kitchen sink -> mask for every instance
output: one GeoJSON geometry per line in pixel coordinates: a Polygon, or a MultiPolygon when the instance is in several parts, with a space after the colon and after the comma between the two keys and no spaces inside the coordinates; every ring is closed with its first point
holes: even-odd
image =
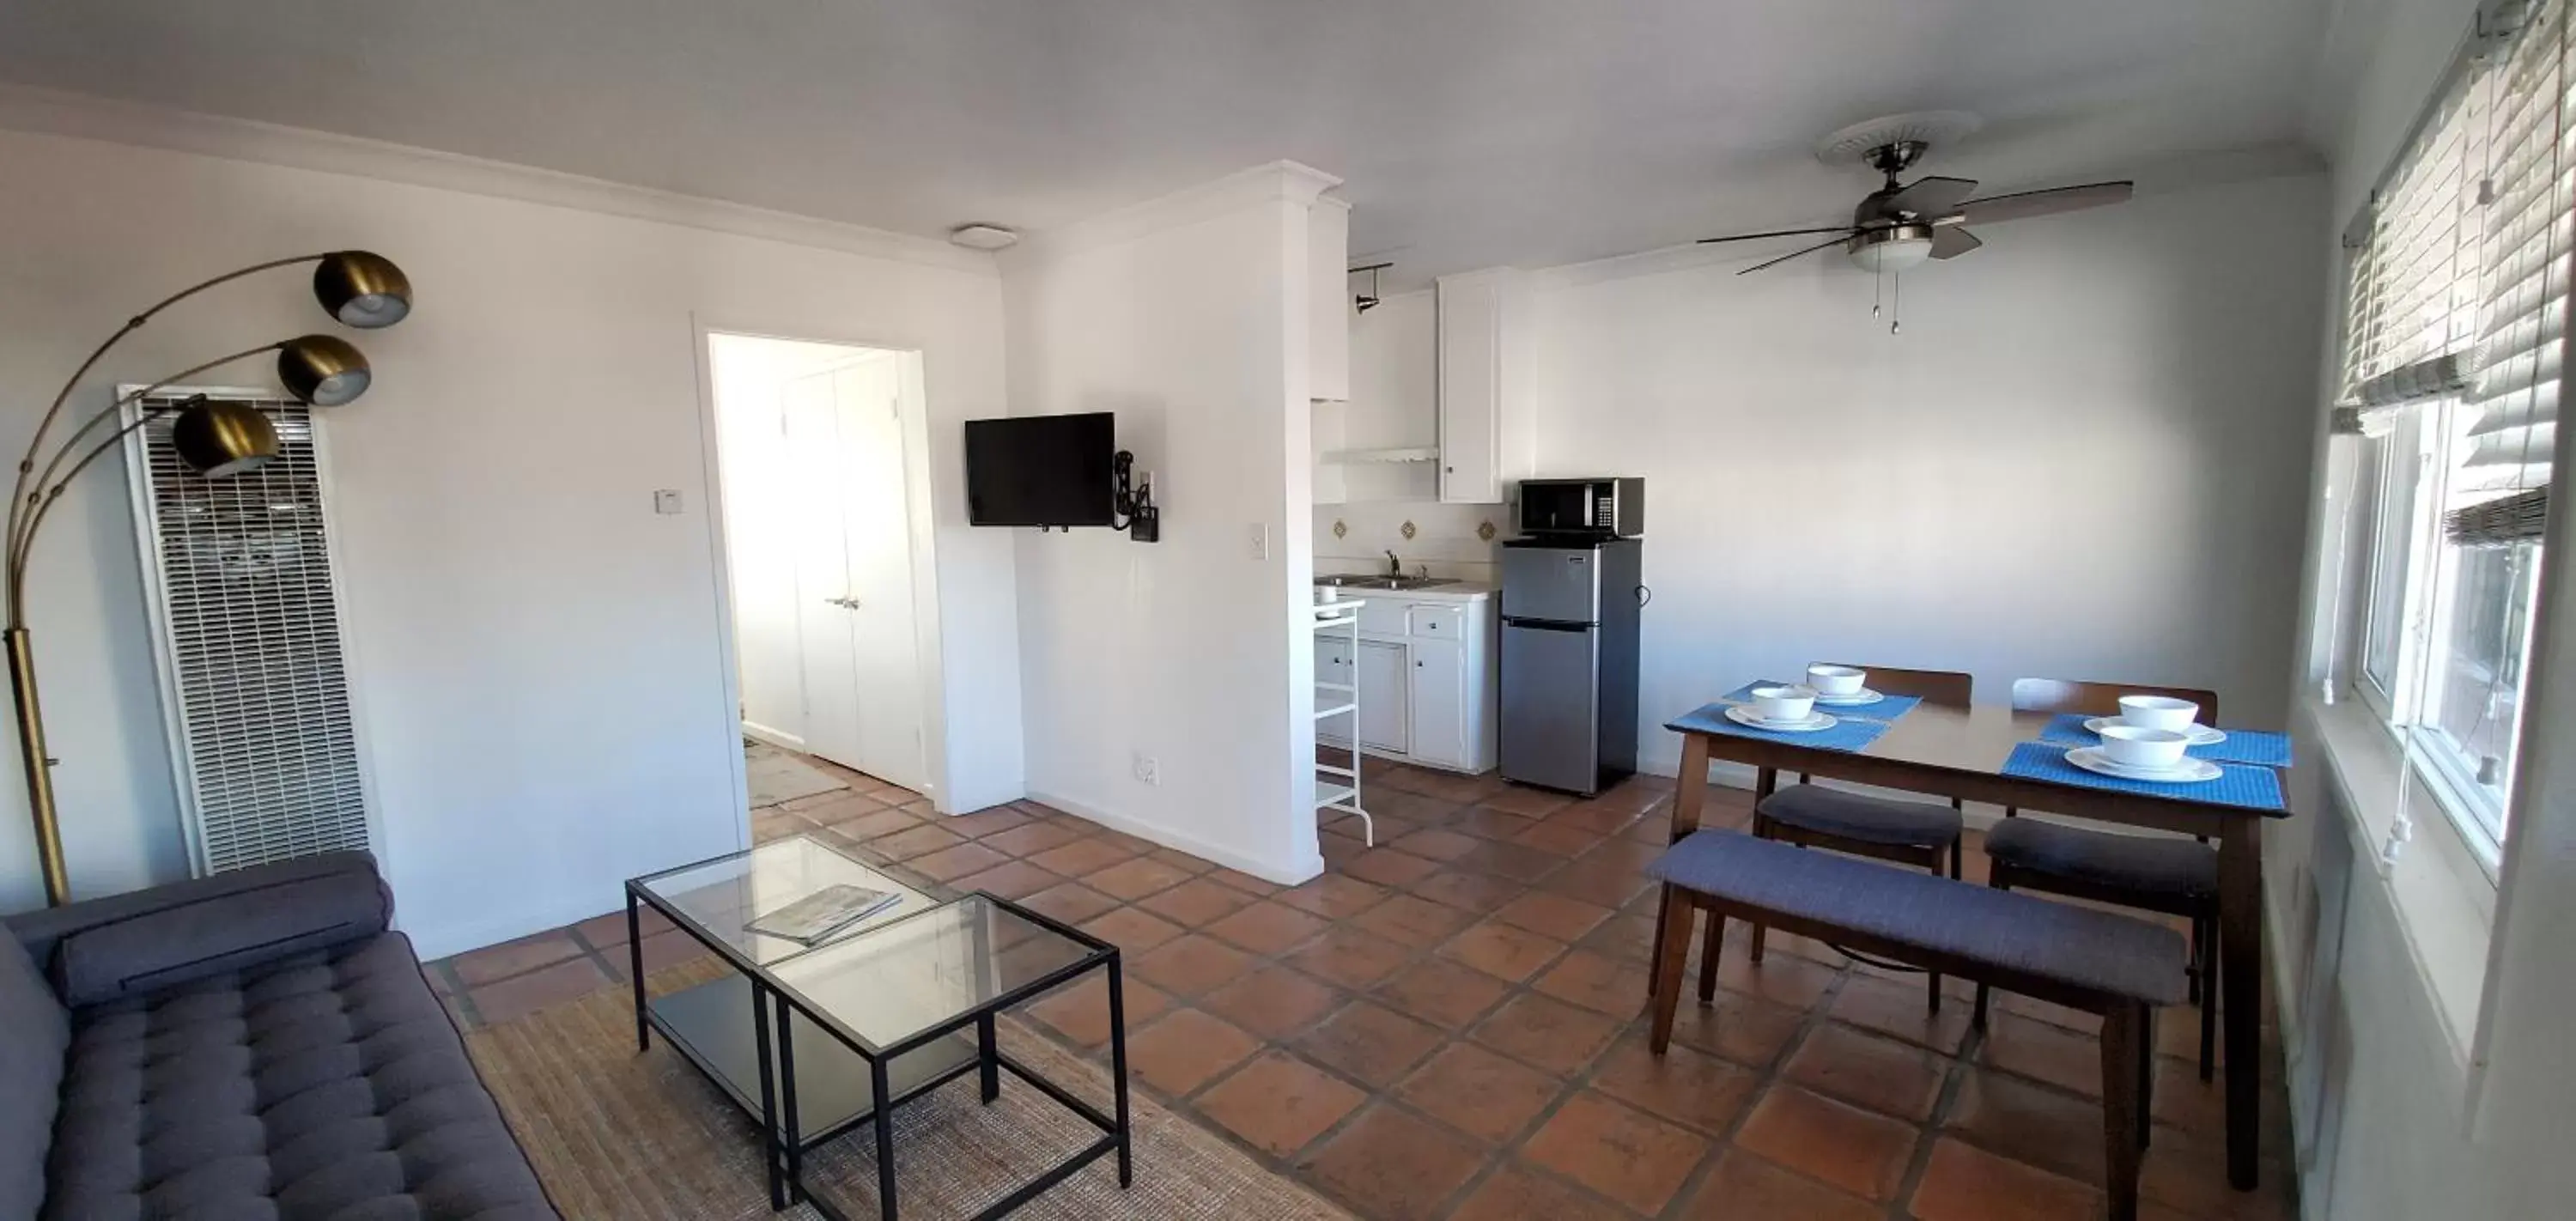
{"type": "Polygon", "coordinates": [[[1313,584],[1341,588],[1368,589],[1400,591],[1430,588],[1458,584],[1456,579],[1421,577],[1396,577],[1357,575],[1316,576],[1313,584]]]}

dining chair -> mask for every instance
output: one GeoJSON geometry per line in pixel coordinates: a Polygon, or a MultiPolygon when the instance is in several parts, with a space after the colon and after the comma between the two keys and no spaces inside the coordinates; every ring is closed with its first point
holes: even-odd
{"type": "MultiPolygon", "coordinates": [[[[1960,877],[1963,827],[1960,801],[1953,799],[1946,806],[1853,793],[1812,784],[1804,772],[1791,787],[1780,791],[1776,769],[1764,768],[1757,773],[1755,813],[1751,832],[1758,837],[1926,868],[1936,876],[1943,872],[1945,855],[1949,878],[1960,877]]],[[[1964,709],[1972,703],[1973,677],[1967,673],[1854,665],[1867,671],[1869,688],[1882,694],[1920,697],[1926,703],[1964,709]]],[[[1704,1000],[1713,994],[1722,923],[1712,919],[1702,955],[1700,994],[1704,1000]]],[[[1756,921],[1750,933],[1750,958],[1757,963],[1763,959],[1766,928],[1756,921]]],[[[1941,975],[1929,972],[1929,1007],[1937,1012],[1941,997],[1941,975]]],[[[1866,707],[1849,710],[1856,715],[1868,716],[1866,707]]]]}
{"type": "MultiPolygon", "coordinates": [[[[2191,922],[2190,1000],[2201,1008],[2200,1076],[2205,1082],[2213,1077],[2216,998],[2217,852],[2206,840],[2113,833],[2018,817],[2020,811],[2007,806],[2004,820],[1988,832],[1985,843],[1991,887],[2028,889],[2184,917],[2191,922]]],[[[2098,716],[2118,716],[2120,696],[2135,694],[2168,696],[2197,703],[2205,724],[2218,720],[2216,693],[2201,689],[2024,678],[2013,685],[2015,710],[2098,716]]],[[[1987,988],[1978,987],[1974,1023],[1983,1028],[1988,1000],[1987,988]]]]}

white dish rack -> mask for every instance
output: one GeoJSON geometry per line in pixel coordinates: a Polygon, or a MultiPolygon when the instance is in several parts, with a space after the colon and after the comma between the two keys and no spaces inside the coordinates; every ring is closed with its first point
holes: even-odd
{"type": "MultiPolygon", "coordinates": [[[[1346,683],[1317,679],[1313,684],[1316,694],[1315,719],[1318,725],[1333,717],[1351,717],[1349,768],[1316,762],[1316,807],[1319,814],[1327,810],[1357,815],[1363,823],[1364,843],[1374,847],[1374,823],[1361,801],[1363,760],[1358,748],[1357,720],[1361,695],[1354,666],[1346,683]]],[[[1320,635],[1333,632],[1346,632],[1350,657],[1358,657],[1360,612],[1367,599],[1338,599],[1315,604],[1313,630],[1320,635]]]]}

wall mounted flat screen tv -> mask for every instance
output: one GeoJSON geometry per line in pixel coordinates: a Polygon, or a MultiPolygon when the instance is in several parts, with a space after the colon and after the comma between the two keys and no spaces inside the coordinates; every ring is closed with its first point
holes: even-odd
{"type": "Polygon", "coordinates": [[[1114,414],[1094,413],[973,420],[965,423],[965,463],[971,526],[1109,526],[1113,521],[1114,414]]]}

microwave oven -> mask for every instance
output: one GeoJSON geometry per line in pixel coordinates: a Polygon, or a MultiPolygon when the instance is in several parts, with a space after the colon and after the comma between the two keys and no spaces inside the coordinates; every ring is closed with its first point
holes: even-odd
{"type": "Polygon", "coordinates": [[[1643,536],[1643,478],[1524,479],[1519,485],[1517,528],[1525,536],[1581,536],[1599,538],[1626,538],[1643,536]]]}

